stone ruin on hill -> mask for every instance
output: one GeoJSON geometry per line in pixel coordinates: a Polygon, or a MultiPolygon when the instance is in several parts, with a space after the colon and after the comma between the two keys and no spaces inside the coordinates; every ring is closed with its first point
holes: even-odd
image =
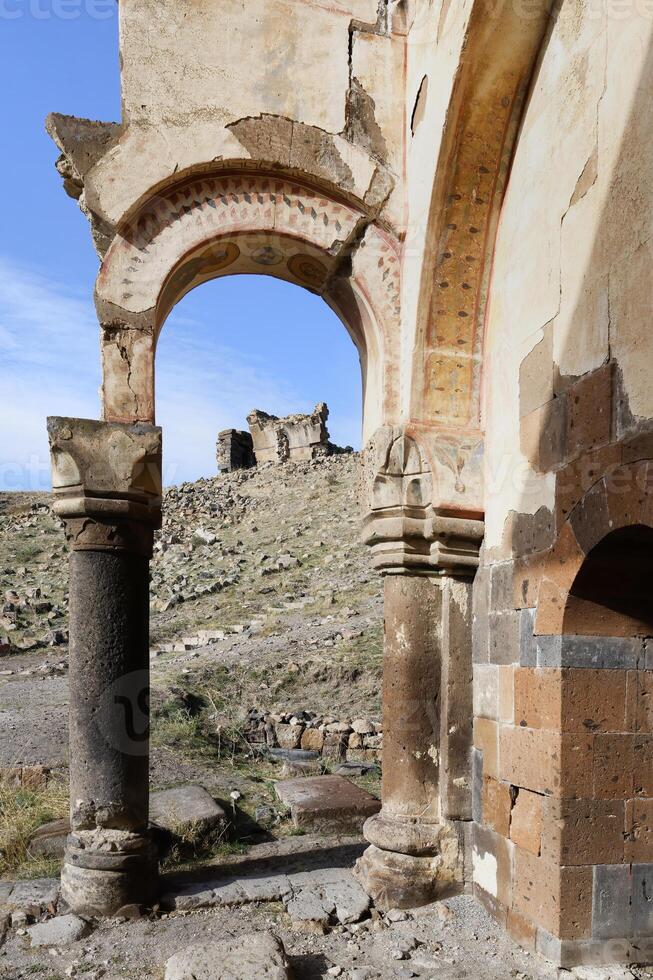
{"type": "Polygon", "coordinates": [[[219,433],[217,447],[217,462],[221,472],[250,468],[259,464],[311,460],[317,457],[352,451],[352,447],[343,448],[330,443],[326,423],[330,412],[325,402],[320,402],[310,414],[295,414],[280,418],[257,409],[252,410],[247,417],[249,432],[233,429],[224,430],[219,433]]]}

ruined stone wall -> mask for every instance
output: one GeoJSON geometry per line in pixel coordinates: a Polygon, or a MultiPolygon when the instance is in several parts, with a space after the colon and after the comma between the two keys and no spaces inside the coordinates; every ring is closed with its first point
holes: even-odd
{"type": "Polygon", "coordinates": [[[653,790],[653,720],[649,708],[652,674],[646,638],[653,630],[649,613],[638,611],[636,576],[646,577],[650,550],[644,527],[652,524],[653,390],[653,334],[650,329],[653,204],[651,193],[653,23],[633,4],[624,16],[608,15],[604,7],[581,0],[562,4],[545,44],[524,117],[499,228],[490,293],[485,366],[486,535],[482,567],[475,582],[475,842],[475,891],[519,940],[561,963],[650,959],[653,920],[653,790]]]}
{"type": "Polygon", "coordinates": [[[338,449],[329,442],[329,435],[326,425],[329,412],[326,403],[319,403],[311,414],[298,414],[280,418],[255,409],[247,417],[253,443],[253,447],[257,463],[281,463],[289,461],[304,461],[327,455],[338,449]]]}

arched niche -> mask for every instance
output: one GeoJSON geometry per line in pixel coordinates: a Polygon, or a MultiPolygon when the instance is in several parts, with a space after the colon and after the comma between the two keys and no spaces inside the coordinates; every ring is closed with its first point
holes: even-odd
{"type": "Polygon", "coordinates": [[[609,533],[589,551],[577,573],[567,599],[561,630],[565,634],[607,636],[653,636],[653,528],[640,524],[620,528],[609,533]]]}

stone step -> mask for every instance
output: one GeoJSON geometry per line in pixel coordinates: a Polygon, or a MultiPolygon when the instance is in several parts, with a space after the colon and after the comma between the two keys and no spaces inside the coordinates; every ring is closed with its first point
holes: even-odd
{"type": "Polygon", "coordinates": [[[360,833],[366,819],[379,811],[382,805],[375,797],[346,778],[336,775],[312,776],[279,781],[275,787],[279,799],[290,808],[292,820],[296,828],[317,831],[323,833],[360,833]]]}

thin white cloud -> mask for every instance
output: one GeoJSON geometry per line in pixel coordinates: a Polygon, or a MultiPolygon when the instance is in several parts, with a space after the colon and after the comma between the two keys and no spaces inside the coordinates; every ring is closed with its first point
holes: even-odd
{"type": "MultiPolygon", "coordinates": [[[[47,415],[99,418],[100,361],[98,327],[91,298],[34,270],[0,256],[0,489],[49,489],[49,458],[45,422],[47,415]]],[[[164,429],[164,479],[168,483],[216,473],[215,442],[219,429],[245,425],[245,415],[254,406],[279,415],[312,409],[295,388],[274,377],[257,357],[225,345],[209,344],[192,333],[201,323],[174,311],[170,319],[157,356],[157,421],[164,429]]]]}

